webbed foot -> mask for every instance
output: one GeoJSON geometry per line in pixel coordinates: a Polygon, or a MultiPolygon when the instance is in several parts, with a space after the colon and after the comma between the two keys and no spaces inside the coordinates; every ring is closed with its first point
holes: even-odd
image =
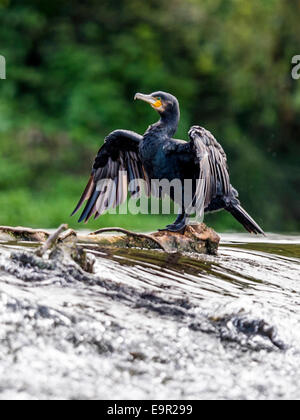
{"type": "Polygon", "coordinates": [[[185,223],[173,224],[166,226],[167,227],[163,229],[159,229],[159,231],[163,231],[176,232],[184,234],[186,226],[186,223],[184,222],[185,223]]]}

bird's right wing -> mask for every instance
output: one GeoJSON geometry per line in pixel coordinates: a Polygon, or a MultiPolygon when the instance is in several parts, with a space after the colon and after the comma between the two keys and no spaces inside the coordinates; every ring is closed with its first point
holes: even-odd
{"type": "Polygon", "coordinates": [[[90,179],[72,215],[76,213],[87,199],[88,200],[83,212],[79,220],[87,222],[93,215],[96,219],[109,209],[120,205],[124,203],[128,194],[128,187],[130,184],[130,195],[138,199],[141,192],[139,180],[143,180],[146,188],[145,194],[150,195],[150,183],[139,156],[139,146],[142,136],[130,131],[122,130],[117,130],[110,134],[105,140],[104,144],[99,151],[95,161],[90,179]]]}

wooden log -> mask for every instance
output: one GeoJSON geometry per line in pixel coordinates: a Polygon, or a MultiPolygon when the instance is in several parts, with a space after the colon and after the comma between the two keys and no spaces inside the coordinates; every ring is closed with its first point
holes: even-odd
{"type": "MultiPolygon", "coordinates": [[[[184,252],[216,255],[218,249],[220,238],[213,230],[203,223],[201,224],[188,226],[183,234],[164,231],[148,234],[140,234],[135,232],[131,232],[121,228],[105,228],[91,234],[85,234],[70,229],[60,234],[58,238],[58,242],[75,242],[80,245],[94,245],[102,249],[109,248],[137,248],[161,250],[168,253],[177,252],[184,252]],[[116,235],[112,232],[119,233],[116,235]]],[[[37,230],[26,228],[11,228],[6,226],[0,228],[0,241],[33,241],[43,243],[47,241],[52,234],[44,230],[37,230]]]]}
{"type": "Polygon", "coordinates": [[[97,244],[101,247],[106,248],[133,248],[156,249],[161,249],[165,252],[186,252],[202,254],[216,255],[219,246],[220,238],[213,229],[209,228],[203,223],[202,224],[192,225],[187,227],[184,234],[164,231],[154,233],[147,235],[130,232],[120,228],[108,228],[102,229],[93,234],[86,236],[79,234],[77,236],[78,241],[84,243],[92,243],[97,244]],[[125,235],[108,235],[108,232],[120,232],[125,235]]]}
{"type": "Polygon", "coordinates": [[[21,241],[40,242],[44,242],[50,237],[50,233],[45,230],[41,229],[34,229],[23,227],[16,227],[0,226],[0,241],[4,242],[15,241],[21,241]]]}

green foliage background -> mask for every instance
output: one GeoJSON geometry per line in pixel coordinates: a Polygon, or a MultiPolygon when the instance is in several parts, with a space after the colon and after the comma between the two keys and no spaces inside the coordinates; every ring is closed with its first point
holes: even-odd
{"type": "MultiPolygon", "coordinates": [[[[272,0],[101,0],[73,1],[51,0],[0,0],[0,53],[7,59],[7,79],[0,82],[0,224],[55,227],[64,221],[77,228],[76,219],[68,218],[86,183],[94,156],[106,135],[114,129],[125,128],[142,133],[157,118],[152,109],[144,104],[132,102],[136,91],[148,93],[157,89],[171,92],[180,99],[182,115],[178,136],[187,140],[187,131],[192,124],[199,124],[211,130],[223,145],[228,154],[233,184],[239,189],[242,203],[267,231],[299,231],[300,82],[291,79],[291,58],[300,53],[300,1],[272,0]]],[[[111,225],[146,230],[164,226],[169,219],[162,216],[107,216],[89,224],[89,228],[111,225]]],[[[240,230],[239,225],[224,212],[207,218],[207,222],[219,230],[240,230]]]]}

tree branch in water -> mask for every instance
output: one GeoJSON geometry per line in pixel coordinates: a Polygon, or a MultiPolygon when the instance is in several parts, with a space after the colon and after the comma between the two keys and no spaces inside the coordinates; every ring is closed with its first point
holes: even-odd
{"type": "Polygon", "coordinates": [[[150,235],[137,233],[135,232],[129,231],[125,229],[121,228],[105,228],[98,230],[88,235],[90,236],[97,235],[99,234],[111,232],[118,232],[126,234],[126,235],[149,240],[153,242],[160,247],[163,251],[167,252],[167,251],[163,245],[156,239],[150,235]]]}
{"type": "Polygon", "coordinates": [[[50,236],[44,244],[39,248],[38,249],[35,254],[40,257],[42,257],[47,251],[55,246],[59,238],[60,234],[68,229],[68,225],[67,224],[63,224],[51,235],[50,236]]]}

